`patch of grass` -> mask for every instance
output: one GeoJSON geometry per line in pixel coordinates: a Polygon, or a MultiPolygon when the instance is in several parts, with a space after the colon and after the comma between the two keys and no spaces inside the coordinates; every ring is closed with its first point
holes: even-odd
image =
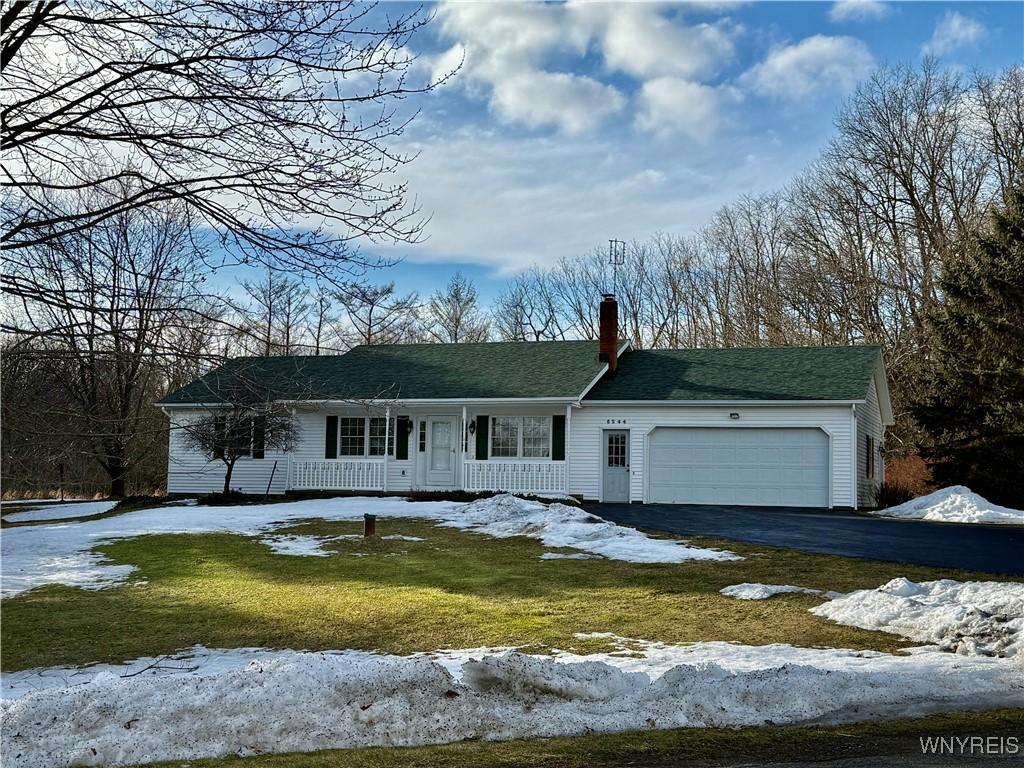
{"type": "MultiPolygon", "coordinates": [[[[1000,710],[988,712],[937,715],[919,719],[835,726],[807,726],[685,729],[633,732],[582,737],[499,742],[473,742],[413,748],[374,748],[178,761],[151,766],[202,768],[525,768],[615,768],[640,764],[649,768],[664,766],[722,765],[741,760],[747,765],[753,755],[759,764],[796,760],[832,760],[846,758],[921,754],[920,736],[959,735],[1024,736],[1024,710],[1000,710]]],[[[884,764],[898,764],[898,758],[884,764]]]]}
{"type": "MultiPolygon", "coordinates": [[[[699,545],[726,547],[748,558],[737,562],[695,561],[678,564],[636,564],[606,560],[539,560],[543,545],[528,538],[497,539],[411,519],[380,519],[377,533],[423,537],[423,541],[340,539],[327,544],[333,557],[276,555],[256,538],[230,534],[151,535],[104,544],[96,548],[112,562],[138,567],[127,584],[98,592],[48,584],[3,602],[0,663],[5,671],[40,666],[122,661],[142,656],[164,654],[199,643],[212,647],[258,646],[300,649],[365,649],[397,653],[490,645],[526,646],[535,652],[556,647],[584,652],[608,649],[602,641],[574,639],[576,632],[611,632],[624,636],[681,643],[707,640],[895,650],[906,645],[895,636],[839,626],[807,612],[820,598],[804,594],[782,595],[766,601],[742,601],[718,595],[720,588],[743,581],[790,584],[843,591],[877,586],[899,575],[916,580],[987,578],[965,572],[802,553],[734,542],[695,540],[699,545]]],[[[360,533],[361,523],[312,520],[294,524],[282,532],[331,536],[360,533]]]]}

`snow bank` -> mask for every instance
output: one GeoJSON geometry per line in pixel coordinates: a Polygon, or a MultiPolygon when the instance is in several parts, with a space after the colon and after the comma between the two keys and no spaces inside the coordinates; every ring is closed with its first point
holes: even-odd
{"type": "MultiPolygon", "coordinates": [[[[41,508],[2,514],[5,521],[16,522],[54,520],[92,516],[104,513],[116,507],[117,501],[97,501],[95,502],[65,503],[50,503],[41,508]]],[[[6,506],[9,502],[5,502],[2,506],[6,506]]]]}
{"type": "Polygon", "coordinates": [[[889,517],[963,523],[983,523],[1024,524],[1024,511],[1003,507],[993,504],[964,486],[951,486],[896,506],[872,512],[872,514],[889,517]]]}
{"type": "Polygon", "coordinates": [[[506,493],[472,502],[460,508],[457,514],[441,524],[483,533],[500,538],[522,536],[538,539],[547,547],[568,547],[612,559],[640,563],[677,563],[689,560],[732,560],[743,559],[731,552],[690,546],[684,541],[652,538],[634,529],[617,525],[578,508],[557,503],[547,504],[525,500],[506,493]]]}
{"type": "Polygon", "coordinates": [[[720,593],[727,596],[745,600],[764,600],[781,593],[796,593],[821,594],[821,590],[789,585],[776,585],[756,583],[742,583],[723,588],[720,593]]]}
{"type": "Polygon", "coordinates": [[[0,703],[4,767],[119,764],[376,745],[403,746],[480,739],[531,738],[653,728],[840,722],[1019,704],[1023,684],[1000,659],[958,657],[936,652],[899,657],[879,653],[711,643],[677,646],[629,641],[631,657],[536,657],[508,651],[439,662],[428,656],[399,657],[357,652],[258,652],[255,648],[211,653],[210,664],[187,672],[157,672],[125,678],[110,668],[95,671],[89,682],[72,687],[42,689],[0,703]]]}
{"type": "Polygon", "coordinates": [[[896,634],[961,654],[1024,658],[1024,584],[1011,582],[960,582],[948,579],[919,583],[898,577],[876,589],[855,591],[809,610],[813,613],[846,625],[896,634]]]}
{"type": "Polygon", "coordinates": [[[90,549],[103,542],[158,533],[233,533],[263,537],[280,552],[290,554],[327,554],[311,537],[271,538],[276,530],[306,519],[359,521],[366,512],[381,518],[422,518],[461,528],[500,537],[521,535],[539,539],[551,547],[570,547],[615,559],[649,563],[676,563],[691,559],[738,559],[733,553],[687,546],[683,541],[650,538],[633,529],[619,526],[569,506],[526,501],[505,495],[465,504],[450,502],[412,502],[399,498],[343,498],[232,506],[165,505],[111,517],[72,523],[7,528],[0,539],[2,595],[9,596],[43,584],[60,583],[97,589],[123,580],[133,566],[110,566],[90,549]]]}

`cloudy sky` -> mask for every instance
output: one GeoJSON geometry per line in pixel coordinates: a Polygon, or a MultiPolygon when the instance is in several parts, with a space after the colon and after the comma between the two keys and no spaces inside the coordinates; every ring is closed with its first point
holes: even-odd
{"type": "Polygon", "coordinates": [[[387,275],[403,287],[428,292],[458,268],[475,279],[485,297],[494,293],[508,276],[529,266],[604,246],[609,238],[644,237],[659,230],[683,234],[700,226],[717,207],[741,195],[779,188],[813,158],[832,134],[832,117],[844,98],[877,64],[915,62],[928,54],[955,68],[999,68],[1023,60],[1024,6],[1020,3],[887,3],[874,0],[843,0],[836,2],[502,4],[484,3],[439,4],[435,21],[411,43],[421,68],[439,75],[463,62],[453,81],[417,102],[421,114],[401,144],[420,156],[404,170],[412,192],[432,218],[424,243],[379,251],[405,260],[387,275]]]}

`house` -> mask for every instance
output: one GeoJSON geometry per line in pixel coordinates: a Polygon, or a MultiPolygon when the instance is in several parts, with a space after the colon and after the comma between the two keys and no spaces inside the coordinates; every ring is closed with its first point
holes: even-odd
{"type": "Polygon", "coordinates": [[[884,477],[881,448],[892,414],[881,351],[875,346],[638,350],[616,341],[617,307],[611,295],[601,301],[601,340],[360,346],[341,356],[246,358],[232,361],[162,399],[159,404],[172,419],[167,491],[192,494],[220,490],[225,465],[185,446],[177,425],[222,406],[220,392],[242,366],[291,407],[300,436],[294,448],[285,454],[258,446],[233,469],[232,486],[249,493],[325,490],[398,492],[416,489],[513,492],[623,502],[853,507],[873,505],[874,490],[884,477]]]}

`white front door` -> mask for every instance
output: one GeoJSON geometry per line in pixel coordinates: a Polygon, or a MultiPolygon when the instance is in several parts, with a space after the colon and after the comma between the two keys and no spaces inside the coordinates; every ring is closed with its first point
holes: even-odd
{"type": "Polygon", "coordinates": [[[430,485],[450,487],[454,486],[456,449],[455,438],[455,417],[428,417],[426,484],[430,485]]]}

